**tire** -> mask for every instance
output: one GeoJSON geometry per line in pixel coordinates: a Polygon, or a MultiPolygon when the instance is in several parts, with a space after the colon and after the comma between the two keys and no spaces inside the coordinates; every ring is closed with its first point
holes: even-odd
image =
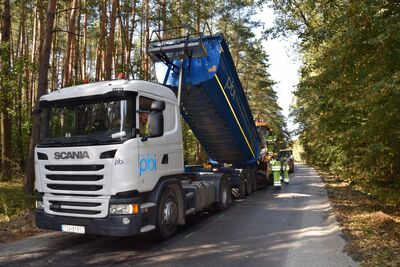
{"type": "Polygon", "coordinates": [[[177,229],[179,212],[179,208],[178,201],[175,191],[170,187],[166,187],[163,192],[161,196],[158,208],[157,225],[157,229],[159,237],[164,240],[169,238],[173,236],[177,229]]]}
{"type": "Polygon", "coordinates": [[[244,199],[246,196],[246,182],[244,178],[245,177],[241,177],[240,181],[239,190],[238,188],[239,198],[244,199]]]}
{"type": "Polygon", "coordinates": [[[272,174],[268,176],[267,186],[268,185],[270,186],[274,184],[273,175],[272,174]]]}
{"type": "Polygon", "coordinates": [[[219,193],[219,201],[215,203],[214,207],[216,211],[221,211],[225,210],[228,206],[230,202],[230,198],[231,194],[229,185],[228,184],[225,180],[222,180],[220,184],[219,193]]]}
{"type": "Polygon", "coordinates": [[[251,181],[253,180],[249,173],[247,173],[246,178],[246,195],[251,195],[253,191],[252,186],[253,182],[251,181]]]}
{"type": "Polygon", "coordinates": [[[252,182],[252,193],[254,193],[257,189],[257,181],[256,177],[253,177],[252,182]]]}

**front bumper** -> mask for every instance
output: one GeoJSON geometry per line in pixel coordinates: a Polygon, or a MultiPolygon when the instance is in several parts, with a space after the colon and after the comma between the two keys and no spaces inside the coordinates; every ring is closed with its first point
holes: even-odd
{"type": "Polygon", "coordinates": [[[59,216],[51,215],[47,214],[42,210],[37,209],[35,213],[35,219],[37,227],[42,229],[60,231],[63,224],[72,225],[85,226],[85,234],[95,234],[113,236],[131,236],[139,234],[141,229],[142,223],[142,214],[132,215],[118,215],[108,216],[104,218],[83,218],[59,216]],[[122,221],[123,218],[129,218],[129,224],[124,224],[122,221]]]}

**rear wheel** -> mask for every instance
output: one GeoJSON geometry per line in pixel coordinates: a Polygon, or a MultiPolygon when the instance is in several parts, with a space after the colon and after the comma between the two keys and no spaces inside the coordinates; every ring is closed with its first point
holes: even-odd
{"type": "Polygon", "coordinates": [[[252,186],[253,184],[252,180],[253,180],[250,174],[251,173],[247,173],[246,178],[246,194],[249,195],[253,192],[252,186]]]}
{"type": "Polygon", "coordinates": [[[240,177],[240,183],[238,191],[239,191],[239,198],[244,199],[246,195],[246,182],[244,177],[240,177]]]}
{"type": "Polygon", "coordinates": [[[219,202],[216,202],[215,205],[216,210],[220,211],[224,210],[228,207],[230,200],[230,192],[228,184],[225,180],[222,180],[220,184],[219,195],[219,202]]]}
{"type": "Polygon", "coordinates": [[[254,176],[252,180],[252,192],[255,192],[257,189],[257,179],[256,178],[258,177],[254,176]]]}
{"type": "Polygon", "coordinates": [[[167,239],[174,235],[176,231],[178,223],[178,212],[179,214],[177,197],[175,192],[171,187],[166,187],[163,192],[159,203],[158,212],[157,227],[159,235],[162,239],[167,239]]]}

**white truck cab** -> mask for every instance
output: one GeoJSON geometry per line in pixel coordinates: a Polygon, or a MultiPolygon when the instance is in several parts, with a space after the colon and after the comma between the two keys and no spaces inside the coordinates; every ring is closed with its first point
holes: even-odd
{"type": "Polygon", "coordinates": [[[41,97],[40,104],[42,115],[40,141],[36,148],[35,159],[36,190],[40,193],[37,212],[37,225],[41,228],[84,233],[95,233],[115,235],[128,235],[154,229],[155,225],[142,229],[149,225],[141,223],[135,227],[131,225],[135,220],[126,215],[141,214],[141,210],[156,206],[156,202],[147,203],[137,197],[153,191],[162,177],[184,174],[184,165],[181,126],[176,96],[169,88],[150,82],[135,80],[131,81],[117,80],[75,86],[60,90],[41,97]],[[140,133],[140,113],[149,113],[148,133],[140,133]],[[87,220],[99,219],[98,223],[87,224],[87,220]],[[139,201],[135,207],[131,205],[139,201]]]}

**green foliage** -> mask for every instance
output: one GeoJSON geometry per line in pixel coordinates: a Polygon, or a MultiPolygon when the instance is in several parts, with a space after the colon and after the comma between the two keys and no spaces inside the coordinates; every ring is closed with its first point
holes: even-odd
{"type": "Polygon", "coordinates": [[[302,41],[300,47],[304,57],[301,80],[296,92],[297,104],[293,113],[300,126],[300,137],[304,147],[304,156],[309,163],[329,168],[337,174],[354,178],[359,178],[362,183],[380,186],[397,186],[400,182],[400,95],[399,91],[400,79],[400,8],[398,1],[329,1],[325,0],[315,1],[300,1],[294,2],[275,0],[273,5],[278,13],[278,26],[274,29],[275,33],[294,33],[299,35],[302,41]]]}
{"type": "Polygon", "coordinates": [[[182,118],[181,120],[182,126],[182,131],[184,144],[184,157],[186,164],[202,164],[208,162],[208,156],[204,149],[199,145],[199,149],[198,152],[196,148],[198,141],[197,139],[189,127],[182,118]]]}
{"type": "Polygon", "coordinates": [[[23,192],[22,187],[23,186],[22,181],[14,181],[12,182],[0,182],[0,222],[7,221],[25,211],[34,207],[34,197],[23,192]]]}
{"type": "MultiPolygon", "coordinates": [[[[146,14],[145,5],[146,1],[121,1],[117,20],[115,44],[113,58],[115,75],[126,70],[125,63],[130,65],[128,78],[142,78],[146,76],[143,66],[146,49],[146,19],[149,19],[149,31],[166,28],[189,27],[196,31],[204,31],[208,34],[208,28],[203,28],[206,21],[212,33],[222,32],[227,40],[252,111],[255,116],[258,112],[263,120],[269,123],[278,135],[279,142],[284,143],[288,136],[285,130],[286,125],[277,102],[276,92],[272,89],[273,83],[268,72],[268,56],[262,47],[261,40],[256,38],[253,29],[260,26],[260,22],[252,20],[252,15],[259,10],[260,1],[249,0],[215,1],[208,0],[202,1],[170,0],[172,1],[149,1],[149,15],[146,14]],[[121,33],[127,28],[133,39],[129,62],[125,62],[126,37],[121,33]]],[[[14,176],[18,176],[23,172],[31,135],[32,111],[36,101],[37,93],[38,64],[41,33],[40,25],[44,25],[48,1],[25,1],[11,0],[11,42],[0,47],[1,62],[10,62],[0,75],[0,87],[5,89],[0,91],[0,109],[3,105],[9,111],[12,122],[11,147],[11,155],[10,159],[14,176]]],[[[97,54],[103,60],[107,41],[100,42],[100,14],[103,1],[88,0],[80,3],[80,7],[77,11],[76,40],[72,63],[72,78],[65,84],[70,85],[82,83],[82,79],[87,78],[93,80],[96,76],[97,54]],[[84,14],[87,20],[86,39],[84,34],[84,14]],[[83,71],[83,61],[86,67],[83,71]]],[[[67,30],[69,26],[72,1],[57,1],[57,13],[51,51],[49,77],[49,87],[51,91],[59,88],[62,83],[68,37],[67,30]]],[[[189,128],[183,124],[185,158],[188,163],[205,163],[209,159],[204,150],[198,146],[198,142],[189,128]]],[[[108,19],[105,36],[109,35],[108,19]]],[[[170,35],[185,32],[177,30],[170,35]]],[[[107,5],[107,12],[109,13],[111,5],[107,5]]],[[[103,71],[100,66],[100,79],[103,71]]]]}

